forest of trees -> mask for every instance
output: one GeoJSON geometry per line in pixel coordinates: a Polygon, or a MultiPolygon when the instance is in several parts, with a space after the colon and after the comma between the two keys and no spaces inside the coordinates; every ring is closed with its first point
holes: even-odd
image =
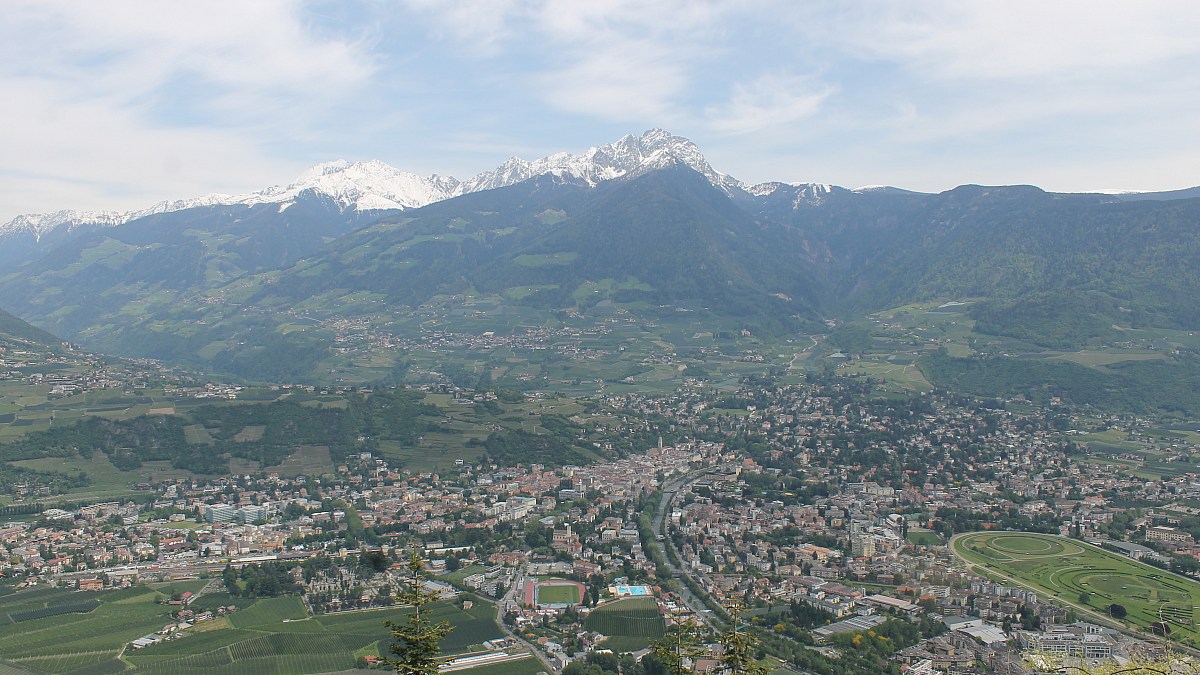
{"type": "Polygon", "coordinates": [[[1200,414],[1200,354],[1181,350],[1176,356],[1162,360],[1128,361],[1107,366],[1104,371],[1061,360],[1038,360],[1003,357],[951,357],[945,354],[932,354],[922,358],[919,367],[928,380],[937,386],[968,394],[989,397],[1008,397],[1025,396],[1034,402],[1046,402],[1052,397],[1059,397],[1076,404],[1093,405],[1102,409],[1143,413],[1164,412],[1192,415],[1200,414]]]}
{"type": "Polygon", "coordinates": [[[372,450],[379,440],[391,440],[411,446],[419,434],[433,427],[430,418],[439,416],[438,407],[422,402],[422,393],[398,389],[380,391],[367,396],[349,395],[345,407],[313,407],[289,400],[226,406],[202,406],[182,415],[143,416],[128,420],[116,420],[93,416],[75,423],[30,434],[0,446],[0,460],[7,461],[48,457],[90,456],[99,449],[119,470],[135,470],[147,461],[169,461],[173,467],[201,474],[227,474],[230,456],[250,460],[269,466],[279,464],[301,445],[327,446],[334,461],[340,461],[350,452],[362,449],[372,450]],[[200,425],[212,440],[208,442],[188,442],[185,426],[200,425]],[[246,427],[263,427],[262,437],[252,440],[237,437],[246,427]],[[370,439],[360,445],[360,438],[370,439]]]}

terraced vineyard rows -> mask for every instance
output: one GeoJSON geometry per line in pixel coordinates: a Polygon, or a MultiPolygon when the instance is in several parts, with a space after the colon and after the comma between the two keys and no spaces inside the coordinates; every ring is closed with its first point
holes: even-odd
{"type": "Polygon", "coordinates": [[[623,649],[635,649],[645,647],[649,640],[660,637],[665,633],[665,623],[659,612],[656,601],[652,598],[631,598],[604,604],[592,612],[584,622],[585,629],[599,632],[605,635],[618,638],[623,649]]]}

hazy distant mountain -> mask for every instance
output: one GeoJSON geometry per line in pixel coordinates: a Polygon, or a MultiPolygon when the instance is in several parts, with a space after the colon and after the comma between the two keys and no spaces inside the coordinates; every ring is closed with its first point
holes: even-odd
{"type": "Polygon", "coordinates": [[[1168,191],[1150,192],[1123,192],[1117,193],[1110,195],[1115,199],[1121,201],[1145,201],[1149,200],[1160,201],[1184,199],[1200,198],[1200,186],[1188,188],[1168,191]]]}
{"type": "MultiPolygon", "coordinates": [[[[613,143],[592,148],[581,154],[557,153],[534,161],[513,157],[496,168],[465,179],[435,175],[423,177],[375,160],[351,163],[342,159],[313,166],[290,183],[238,195],[212,194],[203,197],[163,201],[147,208],[128,211],[57,211],[52,213],[19,215],[0,226],[0,263],[21,257],[15,251],[44,249],[74,233],[114,226],[148,216],[206,206],[277,204],[284,210],[302,193],[316,193],[329,198],[343,210],[352,209],[360,212],[414,209],[464,194],[513,185],[544,174],[578,179],[591,186],[609,180],[639,175],[680,163],[703,175],[710,183],[732,196],[744,192],[760,198],[782,191],[796,193],[796,198],[812,205],[820,202],[823,194],[845,189],[822,184],[769,182],[751,186],[714,169],[692,141],[656,128],[638,136],[630,134],[613,143]]],[[[1200,197],[1200,187],[1172,191],[1112,193],[1106,196],[1115,201],[1165,200],[1200,197]]],[[[859,187],[851,191],[862,194],[913,195],[920,194],[887,185],[859,187]]]]}

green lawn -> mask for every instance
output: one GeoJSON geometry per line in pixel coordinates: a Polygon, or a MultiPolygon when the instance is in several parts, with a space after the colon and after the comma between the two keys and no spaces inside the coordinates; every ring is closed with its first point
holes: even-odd
{"type": "Polygon", "coordinates": [[[485,567],[481,565],[468,565],[453,572],[449,572],[441,575],[442,579],[450,583],[461,586],[467,576],[487,571],[485,567]]]}
{"type": "Polygon", "coordinates": [[[1167,621],[1172,629],[1172,638],[1192,646],[1200,646],[1200,632],[1196,625],[1196,609],[1200,604],[1200,583],[1149,566],[1078,541],[1050,535],[1002,532],[965,534],[954,539],[952,549],[960,557],[981,567],[985,571],[1009,577],[1046,596],[1104,613],[1111,604],[1121,604],[1128,612],[1125,622],[1128,626],[1146,629],[1156,621],[1167,621]]]}
{"type": "Polygon", "coordinates": [[[608,649],[618,654],[631,652],[635,652],[648,647],[650,642],[651,638],[643,636],[633,636],[615,635],[607,638],[601,644],[601,648],[608,649]]]}

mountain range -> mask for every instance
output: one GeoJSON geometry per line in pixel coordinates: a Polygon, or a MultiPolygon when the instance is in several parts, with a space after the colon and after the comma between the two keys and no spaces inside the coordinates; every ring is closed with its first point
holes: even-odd
{"type": "Polygon", "coordinates": [[[23,214],[0,226],[0,243],[17,234],[39,240],[45,237],[66,235],[77,230],[115,226],[147,216],[209,206],[276,204],[286,210],[302,193],[312,192],[328,197],[341,208],[362,211],[402,210],[419,207],[468,193],[508,186],[545,174],[575,177],[593,185],[602,181],[636,175],[680,161],[704,175],[716,185],[732,190],[746,187],[734,179],[713,170],[697,147],[687,139],[656,129],[637,136],[630,134],[611,144],[592,148],[580,155],[559,153],[533,161],[513,157],[495,169],[483,172],[465,180],[435,175],[424,177],[404,171],[375,160],[352,163],[340,160],[319,164],[304,172],[290,183],[239,195],[213,194],[197,198],[164,201],[144,209],[129,211],[96,211],[80,212],[65,210],[44,214],[23,214]]]}
{"type": "Polygon", "coordinates": [[[328,347],[323,321],[410,313],[425,305],[489,296],[542,317],[583,312],[601,303],[653,320],[695,311],[767,336],[816,329],[823,320],[933,299],[979,298],[973,318],[991,330],[1050,346],[1077,345],[1106,334],[1114,325],[1200,328],[1200,200],[1194,191],[1132,195],[1054,194],[1029,186],[964,186],[936,195],[887,187],[852,189],[820,184],[772,182],[750,186],[715,170],[689,140],[656,129],[575,155],[562,153],[534,161],[515,159],[467,180],[410,174],[376,162],[323,164],[289,184],[243,195],[174,202],[131,214],[23,216],[0,230],[0,305],[61,337],[116,354],[174,359],[236,372],[267,353],[279,354],[298,374],[328,347]]]}

